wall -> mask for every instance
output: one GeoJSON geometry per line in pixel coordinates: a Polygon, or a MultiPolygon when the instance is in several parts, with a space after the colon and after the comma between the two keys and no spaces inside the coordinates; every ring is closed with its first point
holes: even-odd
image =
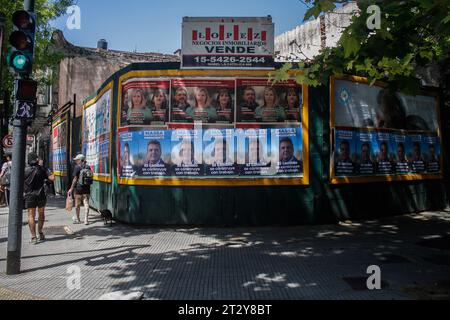
{"type": "Polygon", "coordinates": [[[278,61],[291,61],[310,60],[317,56],[324,47],[322,43],[322,35],[325,39],[325,43],[326,47],[335,47],[340,38],[343,31],[346,27],[350,25],[350,21],[352,17],[358,10],[357,4],[354,2],[336,10],[335,13],[329,13],[320,18],[306,22],[289,31],[286,32],[275,38],[275,52],[277,52],[278,61]]]}
{"type": "MultiPolygon", "coordinates": [[[[403,214],[427,210],[439,210],[447,207],[449,184],[442,181],[426,181],[383,183],[372,183],[353,185],[330,185],[329,180],[330,150],[329,87],[309,88],[310,128],[310,186],[270,187],[162,187],[122,186],[117,185],[117,160],[115,156],[117,139],[113,135],[112,148],[113,159],[112,164],[113,184],[95,183],[93,190],[93,205],[100,209],[108,209],[113,212],[116,219],[129,223],[151,225],[203,225],[226,226],[264,226],[330,223],[350,219],[376,218],[390,215],[403,214]]],[[[117,107],[118,77],[131,70],[177,69],[179,64],[134,64],[115,74],[111,79],[115,80],[113,106],[117,107]]],[[[445,126],[443,137],[448,137],[450,126],[445,126]]],[[[444,155],[446,162],[445,171],[448,175],[448,157],[444,155]]],[[[113,119],[113,132],[117,131],[116,123],[113,119]]],[[[447,140],[444,140],[444,150],[448,148],[447,140]]],[[[442,123],[449,123],[447,118],[442,123]]]]}

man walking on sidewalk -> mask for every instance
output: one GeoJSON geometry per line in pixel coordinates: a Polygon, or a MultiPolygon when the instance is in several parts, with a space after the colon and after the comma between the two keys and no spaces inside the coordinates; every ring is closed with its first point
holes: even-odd
{"type": "Polygon", "coordinates": [[[74,223],[81,223],[80,216],[81,205],[83,204],[85,209],[85,217],[84,221],[85,225],[89,225],[89,203],[91,191],[91,186],[93,182],[93,173],[91,169],[87,164],[84,155],[80,154],[74,160],[76,164],[74,172],[73,179],[71,187],[69,191],[69,196],[74,195],[75,201],[76,213],[76,217],[73,218],[74,223]]]}
{"type": "Polygon", "coordinates": [[[45,219],[45,208],[47,200],[45,189],[46,180],[53,182],[55,178],[53,174],[48,170],[38,165],[38,158],[36,154],[30,153],[28,159],[29,166],[25,169],[24,182],[24,193],[25,207],[28,211],[28,222],[31,234],[31,244],[38,244],[38,239],[36,235],[36,207],[38,210],[38,223],[39,241],[44,241],[45,237],[43,230],[45,219]]]}

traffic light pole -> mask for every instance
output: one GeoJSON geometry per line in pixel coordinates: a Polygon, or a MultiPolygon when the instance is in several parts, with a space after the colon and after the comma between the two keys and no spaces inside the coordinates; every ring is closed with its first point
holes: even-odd
{"type": "MultiPolygon", "coordinates": [[[[14,120],[13,124],[14,128],[13,133],[13,158],[11,172],[10,199],[10,210],[9,215],[8,238],[7,267],[6,275],[16,275],[20,273],[21,267],[21,258],[22,236],[23,219],[24,199],[23,195],[24,187],[24,177],[26,150],[26,140],[28,125],[27,120],[14,120]]],[[[34,13],[35,5],[35,0],[24,0],[24,10],[34,13]]],[[[14,108],[18,108],[15,102],[14,108]]]]}

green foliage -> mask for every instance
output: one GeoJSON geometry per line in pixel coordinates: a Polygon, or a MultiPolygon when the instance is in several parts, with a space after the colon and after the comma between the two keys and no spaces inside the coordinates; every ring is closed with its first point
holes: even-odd
{"type": "MultiPolygon", "coordinates": [[[[54,30],[50,25],[50,21],[65,14],[67,7],[73,5],[74,0],[36,0],[35,8],[37,13],[37,27],[35,51],[35,55],[33,69],[35,71],[41,71],[54,70],[58,63],[63,58],[62,54],[52,50],[51,41],[51,37],[54,30]]],[[[0,12],[4,14],[6,18],[5,39],[8,39],[12,29],[12,24],[11,19],[12,15],[15,11],[23,9],[23,1],[0,0],[0,12]]],[[[2,79],[1,88],[11,90],[13,78],[5,64],[5,58],[3,58],[2,79]]],[[[34,72],[34,78],[42,84],[49,84],[54,82],[55,72],[34,72]]],[[[4,41],[3,56],[10,50],[9,41],[4,41]]]]}
{"type": "MultiPolygon", "coordinates": [[[[417,67],[424,67],[433,62],[439,62],[449,57],[450,47],[450,1],[446,0],[370,1],[362,0],[357,2],[361,13],[353,17],[351,24],[344,32],[336,48],[327,48],[306,65],[300,64],[299,68],[305,73],[297,78],[298,82],[316,86],[327,83],[330,76],[344,73],[368,77],[372,84],[379,80],[389,82],[392,87],[408,93],[416,93],[419,87],[419,81],[415,76],[417,67]],[[381,10],[381,30],[371,30],[367,28],[367,21],[371,14],[367,14],[367,8],[373,4],[377,4],[381,10]]],[[[350,1],[315,0],[306,0],[305,3],[312,6],[305,15],[305,20],[329,12],[335,8],[336,3],[344,4],[350,1]]],[[[283,72],[285,68],[275,71],[275,74],[283,72]]],[[[278,74],[278,78],[283,77],[278,74]]]]}

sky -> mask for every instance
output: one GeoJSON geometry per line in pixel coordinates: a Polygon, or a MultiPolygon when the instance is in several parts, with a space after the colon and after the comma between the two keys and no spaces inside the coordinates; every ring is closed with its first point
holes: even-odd
{"type": "Polygon", "coordinates": [[[81,30],[69,30],[66,25],[68,14],[52,22],[53,26],[63,31],[65,36],[68,41],[78,46],[89,47],[96,47],[98,39],[107,39],[109,49],[114,50],[146,52],[172,53],[181,47],[181,23],[184,16],[254,17],[271,15],[275,24],[275,34],[278,35],[293,28],[302,23],[306,7],[300,0],[226,0],[222,1],[212,0],[131,0],[124,1],[110,0],[77,0],[77,4],[81,11],[81,30]]]}

